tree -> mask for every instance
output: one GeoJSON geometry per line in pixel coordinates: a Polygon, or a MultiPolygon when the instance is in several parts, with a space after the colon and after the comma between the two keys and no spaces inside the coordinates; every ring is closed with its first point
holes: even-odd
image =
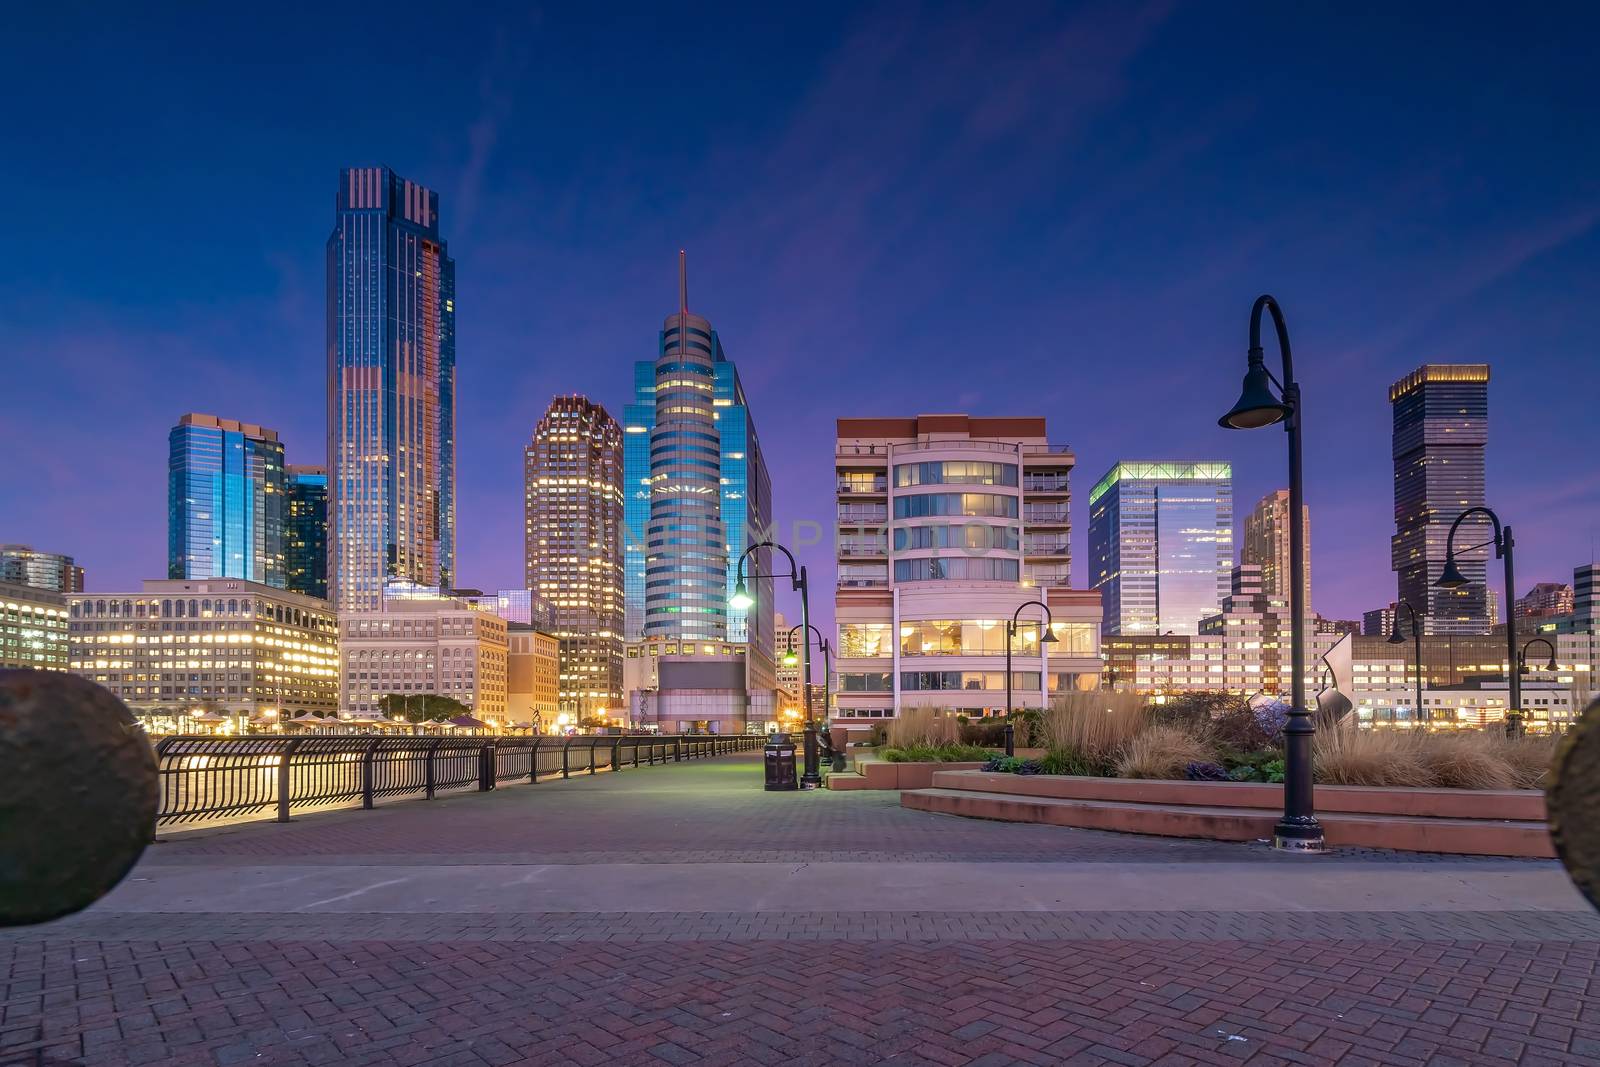
{"type": "Polygon", "coordinates": [[[465,714],[470,714],[470,708],[454,698],[435,694],[390,694],[383,695],[379,700],[379,706],[388,717],[400,716],[409,722],[441,721],[465,714]]]}

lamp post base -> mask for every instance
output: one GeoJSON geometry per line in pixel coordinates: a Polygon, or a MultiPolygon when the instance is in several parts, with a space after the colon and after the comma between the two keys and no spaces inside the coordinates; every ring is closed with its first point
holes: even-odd
{"type": "Polygon", "coordinates": [[[1327,851],[1323,832],[1319,822],[1314,817],[1303,820],[1282,820],[1275,826],[1273,844],[1274,850],[1303,854],[1320,854],[1327,851]]]}

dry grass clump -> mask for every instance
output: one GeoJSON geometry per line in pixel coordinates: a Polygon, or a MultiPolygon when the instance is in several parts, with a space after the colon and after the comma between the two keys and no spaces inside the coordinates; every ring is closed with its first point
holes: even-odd
{"type": "Polygon", "coordinates": [[[1438,734],[1427,736],[1419,751],[1425,764],[1432,773],[1436,785],[1451,788],[1490,790],[1513,789],[1515,780],[1510,766],[1501,756],[1498,746],[1485,734],[1465,733],[1456,735],[1438,734]]]}
{"type": "Polygon", "coordinates": [[[928,708],[905,708],[888,724],[887,743],[891,746],[903,749],[917,746],[934,747],[956,744],[960,741],[960,725],[954,716],[945,713],[942,709],[928,708]]]}
{"type": "Polygon", "coordinates": [[[1110,761],[1119,758],[1133,739],[1148,727],[1150,716],[1141,698],[1135,694],[1105,691],[1067,693],[1054,697],[1043,718],[1042,729],[1045,747],[1054,752],[1069,752],[1089,759],[1110,761]]]}
{"type": "Polygon", "coordinates": [[[1206,763],[1215,758],[1210,746],[1183,726],[1169,725],[1152,725],[1131,738],[1124,747],[1116,763],[1117,776],[1123,778],[1166,779],[1181,779],[1185,777],[1185,769],[1192,763],[1206,763]]]}
{"type": "Polygon", "coordinates": [[[1327,784],[1345,785],[1426,787],[1436,784],[1436,774],[1423,754],[1425,738],[1419,732],[1364,730],[1346,727],[1318,731],[1314,738],[1314,763],[1317,780],[1327,784]]]}
{"type": "Polygon", "coordinates": [[[1545,787],[1561,735],[1525,736],[1513,739],[1486,732],[1483,736],[1485,742],[1507,766],[1513,780],[1513,788],[1526,789],[1541,789],[1545,787]]]}

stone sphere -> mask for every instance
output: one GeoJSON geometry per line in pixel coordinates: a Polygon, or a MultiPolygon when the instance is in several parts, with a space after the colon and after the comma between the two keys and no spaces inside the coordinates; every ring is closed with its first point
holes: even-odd
{"type": "Polygon", "coordinates": [[[1546,790],[1547,811],[1552,838],[1559,857],[1576,885],[1593,906],[1600,909],[1600,698],[1590,704],[1576,725],[1570,729],[1557,750],[1546,790]]]}
{"type": "Polygon", "coordinates": [[[0,872],[0,927],[39,923],[78,911],[104,896],[127,874],[153,836],[158,798],[157,768],[153,747],[127,707],[103,687],[68,673],[25,670],[0,670],[0,872]]]}

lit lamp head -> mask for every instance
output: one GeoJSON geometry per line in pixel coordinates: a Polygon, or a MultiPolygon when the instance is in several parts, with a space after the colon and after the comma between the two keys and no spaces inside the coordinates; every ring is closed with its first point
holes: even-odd
{"type": "Polygon", "coordinates": [[[792,650],[785,653],[782,661],[785,666],[796,666],[798,663],[798,655],[792,650]]]}
{"type": "Polygon", "coordinates": [[[750,594],[744,580],[741,576],[736,584],[734,592],[729,602],[732,607],[739,610],[749,609],[754,603],[754,599],[750,594]]]}
{"type": "Polygon", "coordinates": [[[1218,420],[1220,427],[1232,429],[1253,429],[1268,426],[1284,420],[1289,415],[1289,408],[1273,393],[1271,377],[1265,366],[1263,349],[1254,346],[1249,352],[1249,365],[1243,380],[1241,396],[1232,409],[1218,420]]]}

